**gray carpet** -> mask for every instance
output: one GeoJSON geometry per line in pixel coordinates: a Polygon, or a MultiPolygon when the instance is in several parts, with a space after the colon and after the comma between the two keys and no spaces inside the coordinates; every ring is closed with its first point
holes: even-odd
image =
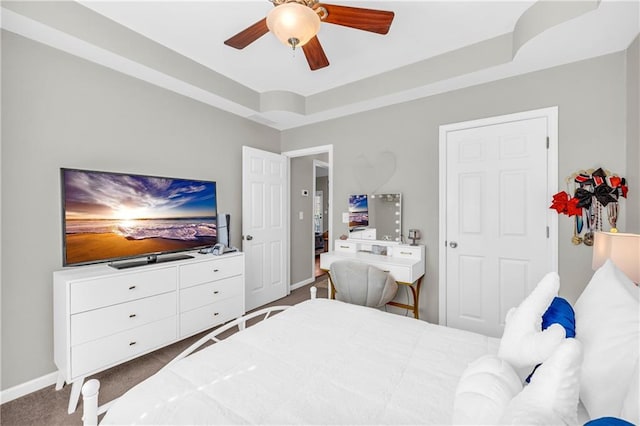
{"type": "MultiPolygon", "coordinates": [[[[6,425],[82,425],[82,402],[80,402],[78,408],[74,414],[67,414],[67,408],[71,386],[65,386],[61,391],[56,391],[53,385],[4,404],[0,408],[0,424],[6,425]]],[[[91,377],[99,380],[101,384],[99,398],[99,403],[103,404],[121,395],[135,385],[156,372],[173,358],[207,332],[203,332],[174,344],[97,374],[91,377]]],[[[269,305],[294,305],[309,298],[309,284],[291,292],[289,296],[274,302],[269,305]]],[[[318,298],[327,298],[326,275],[317,278],[315,283],[318,287],[318,298]]]]}

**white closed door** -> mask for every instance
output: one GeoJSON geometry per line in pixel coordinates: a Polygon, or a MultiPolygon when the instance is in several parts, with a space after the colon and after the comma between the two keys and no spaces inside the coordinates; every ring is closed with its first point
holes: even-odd
{"type": "Polygon", "coordinates": [[[554,244],[549,234],[549,187],[557,184],[548,182],[548,117],[521,119],[506,116],[504,123],[448,130],[445,137],[446,161],[446,231],[444,252],[446,259],[446,325],[498,337],[503,334],[505,314],[510,308],[519,304],[545,274],[556,267],[554,244]]]}
{"type": "Polygon", "coordinates": [[[286,195],[288,184],[288,162],[285,156],[244,146],[243,150],[242,215],[242,247],[245,254],[245,302],[247,311],[286,296],[288,291],[286,268],[287,258],[286,195]]]}

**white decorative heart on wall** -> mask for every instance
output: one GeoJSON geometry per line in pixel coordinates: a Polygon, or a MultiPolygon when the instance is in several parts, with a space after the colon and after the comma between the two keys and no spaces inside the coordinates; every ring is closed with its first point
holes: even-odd
{"type": "Polygon", "coordinates": [[[396,158],[394,153],[389,151],[385,151],[374,155],[369,155],[361,154],[354,158],[352,168],[355,179],[359,184],[363,193],[374,193],[392,178],[396,169],[396,158]]]}

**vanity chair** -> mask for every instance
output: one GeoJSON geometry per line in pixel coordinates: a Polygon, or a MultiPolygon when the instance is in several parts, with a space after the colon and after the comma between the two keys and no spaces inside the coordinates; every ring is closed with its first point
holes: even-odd
{"type": "Polygon", "coordinates": [[[329,273],[335,292],[335,299],[348,303],[377,308],[383,307],[394,298],[398,290],[398,285],[389,273],[378,268],[361,262],[345,260],[332,262],[329,273]]]}

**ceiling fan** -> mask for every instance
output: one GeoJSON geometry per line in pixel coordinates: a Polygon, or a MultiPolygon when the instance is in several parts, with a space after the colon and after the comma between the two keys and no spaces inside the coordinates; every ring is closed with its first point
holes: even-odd
{"type": "Polygon", "coordinates": [[[322,22],[334,24],[380,34],[387,34],[394,17],[394,12],[336,5],[321,3],[317,0],[270,0],[274,6],[267,16],[225,41],[224,44],[237,49],[243,49],[271,30],[282,43],[292,48],[301,47],[312,71],[329,66],[329,62],[316,35],[322,22]]]}

